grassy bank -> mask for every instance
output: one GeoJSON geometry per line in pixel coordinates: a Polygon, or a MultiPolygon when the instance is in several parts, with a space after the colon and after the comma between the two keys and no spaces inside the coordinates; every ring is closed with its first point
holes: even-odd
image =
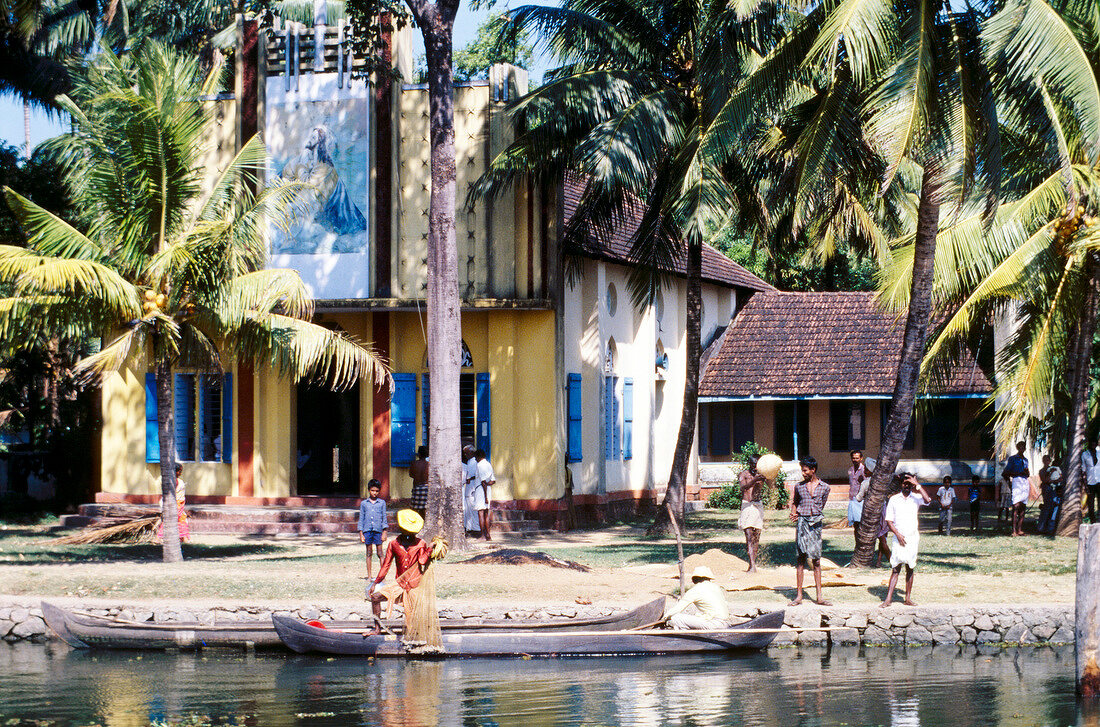
{"type": "MultiPolygon", "coordinates": [[[[152,600],[167,598],[229,601],[270,600],[311,601],[362,600],[366,573],[362,547],[354,535],[264,536],[199,535],[184,547],[185,563],[161,564],[159,545],[60,546],[48,542],[58,535],[52,522],[0,525],[0,592],[7,595],[152,600]]],[[[675,542],[646,538],[643,525],[619,525],[536,540],[506,540],[501,544],[545,552],[590,566],[591,574],[536,566],[474,565],[461,562],[466,556],[449,557],[439,575],[440,598],[466,602],[568,602],[576,600],[632,602],[650,594],[672,591],[676,583],[641,566],[675,563],[675,542]]],[[[1036,537],[1010,538],[994,528],[993,518],[984,519],[985,531],[977,536],[957,526],[952,537],[937,535],[935,514],[928,512],[923,523],[916,598],[922,602],[1072,602],[1076,541],[1036,537]]],[[[734,512],[706,511],[689,517],[685,551],[688,555],[714,548],[744,558],[744,542],[734,512]]],[[[764,566],[790,565],[794,559],[793,529],[782,512],[769,513],[760,556],[764,566]]],[[[869,573],[871,586],[830,589],[829,598],[835,602],[865,603],[882,598],[887,570],[869,573]]],[[[851,528],[825,530],[824,556],[842,565],[849,561],[854,541],[851,528]]],[[[790,590],[731,592],[730,601],[778,605],[791,596],[790,590]]]]}

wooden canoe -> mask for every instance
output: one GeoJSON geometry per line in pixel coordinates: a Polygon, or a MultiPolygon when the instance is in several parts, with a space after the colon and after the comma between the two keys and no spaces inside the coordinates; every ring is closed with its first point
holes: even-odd
{"type": "MultiPolygon", "coordinates": [[[[567,656],[630,655],[746,651],[761,650],[769,645],[783,623],[784,611],[775,611],[727,629],[682,631],[648,628],[637,629],[595,630],[576,623],[572,629],[530,629],[518,624],[512,629],[477,630],[451,629],[442,633],[444,656],[463,657],[504,656],[567,656]]],[[[400,657],[408,655],[401,641],[393,636],[367,636],[363,633],[313,626],[299,619],[275,615],[272,620],[280,637],[288,647],[299,653],[316,652],[331,654],[384,657],[400,657]]]]}
{"type": "MultiPolygon", "coordinates": [[[[195,622],[136,622],[67,610],[46,602],[41,602],[43,617],[48,627],[60,638],[74,648],[153,649],[196,649],[208,647],[232,647],[283,648],[283,642],[270,620],[225,624],[203,624],[195,622]]],[[[581,628],[592,631],[630,629],[656,622],[663,614],[665,598],[661,597],[631,611],[598,618],[542,620],[488,619],[448,619],[440,621],[443,631],[503,631],[518,628],[551,631],[581,628]]],[[[330,629],[343,631],[370,628],[370,620],[324,622],[330,629]]],[[[389,630],[400,634],[404,621],[388,620],[383,622],[389,630]]]]}

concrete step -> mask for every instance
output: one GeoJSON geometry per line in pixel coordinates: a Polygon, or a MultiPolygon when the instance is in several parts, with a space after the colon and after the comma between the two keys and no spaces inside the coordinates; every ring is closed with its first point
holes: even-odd
{"type": "MultiPolygon", "coordinates": [[[[265,534],[292,533],[353,533],[357,532],[358,510],[348,508],[251,507],[208,505],[188,505],[189,526],[192,532],[265,534]]],[[[74,528],[114,524],[130,518],[151,516],[159,513],[158,507],[98,503],[79,506],[79,514],[62,516],[61,527],[74,528]]],[[[553,526],[553,514],[531,512],[512,509],[493,509],[493,526],[496,531],[520,534],[545,533],[548,525],[553,526]]],[[[396,532],[396,507],[389,512],[390,532],[396,532]]]]}

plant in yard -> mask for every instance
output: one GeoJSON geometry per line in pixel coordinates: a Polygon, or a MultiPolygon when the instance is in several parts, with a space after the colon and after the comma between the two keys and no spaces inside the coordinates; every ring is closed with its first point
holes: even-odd
{"type": "Polygon", "coordinates": [[[700,273],[703,245],[721,231],[736,210],[755,204],[756,188],[731,184],[737,162],[726,150],[704,150],[703,143],[719,109],[778,37],[786,16],[781,7],[767,2],[746,10],[738,4],[703,4],[673,0],[567,0],[559,7],[525,6],[512,11],[506,33],[527,33],[556,56],[562,65],[546,74],[543,85],[516,102],[511,109],[517,137],[481,177],[474,192],[491,197],[530,175],[542,186],[559,185],[567,174],[584,187],[575,213],[561,233],[567,264],[609,237],[619,226],[640,221],[629,252],[631,297],[636,306],[651,305],[665,278],[678,268],[686,271],[686,365],[682,412],[666,494],[650,532],[668,533],[672,524],[682,528],[688,466],[694,439],[698,405],[701,311],[700,273]]]}
{"type": "Polygon", "coordinates": [[[741,493],[739,485],[735,484],[726,484],[721,488],[711,493],[708,497],[707,502],[707,506],[711,508],[731,510],[740,508],[741,499],[741,493]]]}
{"type": "Polygon", "coordinates": [[[77,81],[72,97],[58,101],[72,115],[75,130],[53,142],[82,221],[74,226],[7,188],[7,200],[26,235],[28,247],[0,245],[0,283],[7,295],[0,300],[0,338],[9,343],[47,333],[72,337],[103,337],[102,350],[79,361],[78,371],[90,379],[105,377],[127,366],[149,365],[156,373],[164,561],[183,559],[176,527],[173,371],[180,366],[218,372],[232,359],[250,360],[296,379],[309,378],[339,388],[363,378],[378,382],[385,374],[385,365],[368,349],[345,336],[309,322],[313,303],[296,271],[266,268],[264,231],[269,221],[278,222],[302,190],[300,185],[278,185],[257,191],[266,156],[260,139],[252,138],[221,170],[208,167],[215,106],[202,100],[218,89],[218,72],[200,76],[198,61],[149,42],[139,53],[121,59],[105,51],[77,81]]]}

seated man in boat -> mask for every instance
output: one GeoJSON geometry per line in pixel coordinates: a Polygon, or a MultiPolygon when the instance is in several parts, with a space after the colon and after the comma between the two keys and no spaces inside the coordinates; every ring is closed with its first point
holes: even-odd
{"type": "Polygon", "coordinates": [[[684,593],[676,604],[666,611],[663,619],[675,630],[706,630],[729,628],[729,613],[724,591],[714,580],[714,573],[706,566],[699,566],[694,569],[691,576],[693,586],[684,593]],[[690,606],[694,606],[697,614],[690,614],[683,612],[690,606]]]}

